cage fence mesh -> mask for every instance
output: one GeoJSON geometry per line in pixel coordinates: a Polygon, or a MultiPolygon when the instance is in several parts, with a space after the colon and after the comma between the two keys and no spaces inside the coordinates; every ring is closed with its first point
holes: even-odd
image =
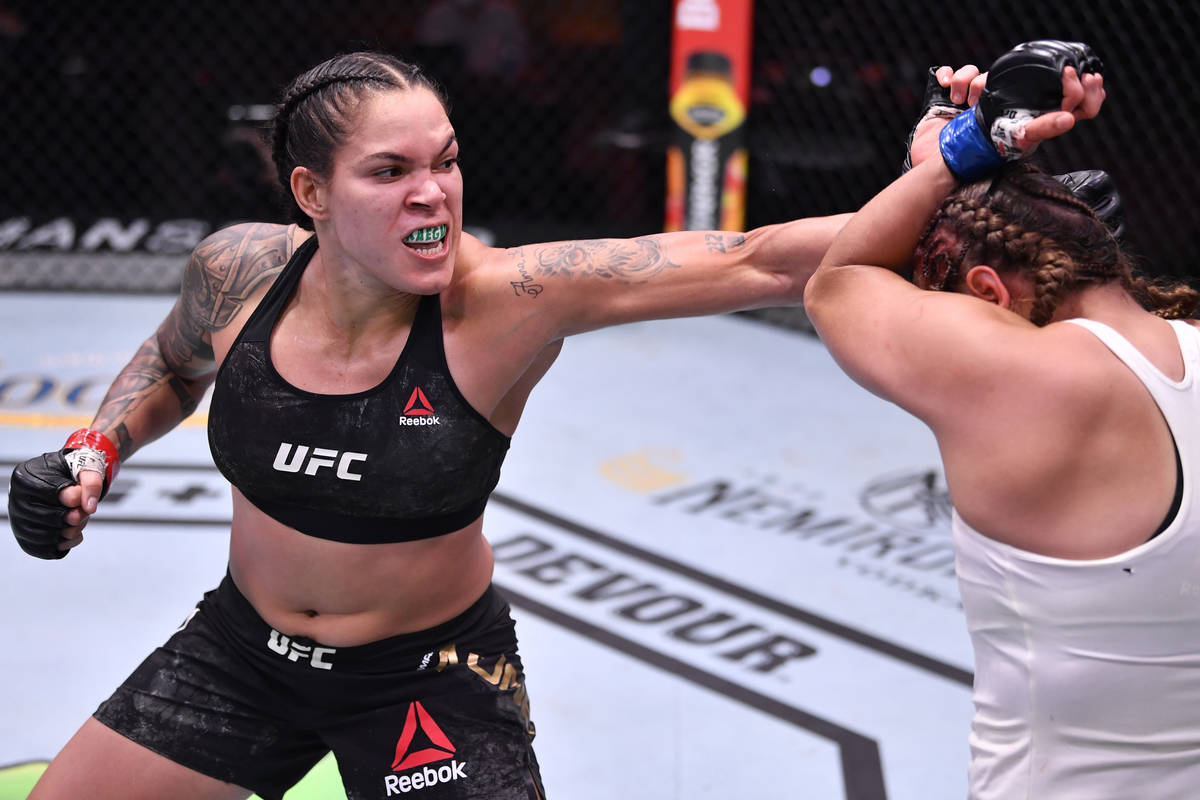
{"type": "MultiPolygon", "coordinates": [[[[663,223],[671,6],[669,0],[381,0],[192,2],[171,0],[156,3],[0,0],[0,65],[6,120],[0,128],[0,289],[139,292],[174,292],[187,251],[205,234],[230,221],[285,219],[262,134],[280,88],[296,74],[337,52],[361,48],[384,49],[424,65],[447,88],[462,149],[466,226],[499,246],[580,237],[638,235],[660,231],[663,223]]],[[[929,65],[987,62],[1018,42],[1042,37],[1089,41],[1104,61],[1109,96],[1101,118],[1042,148],[1041,162],[1057,171],[1101,167],[1113,174],[1125,202],[1130,249],[1147,272],[1191,280],[1196,277],[1200,230],[1195,208],[1196,170],[1189,150],[1200,137],[1197,85],[1184,72],[1200,30],[1200,5],[1189,0],[1058,0],[1054,3],[987,0],[952,5],[924,0],[757,0],[754,9],[752,99],[745,129],[750,153],[747,226],[854,210],[897,174],[929,65]]],[[[786,324],[803,324],[802,315],[790,310],[759,315],[786,324]]]]}

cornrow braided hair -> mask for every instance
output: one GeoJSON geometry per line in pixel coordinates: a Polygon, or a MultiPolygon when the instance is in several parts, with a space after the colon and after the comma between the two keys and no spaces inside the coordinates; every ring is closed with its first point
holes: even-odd
{"type": "Polygon", "coordinates": [[[1030,319],[1038,326],[1048,324],[1066,296],[1085,286],[1117,281],[1144,307],[1165,319],[1190,316],[1200,302],[1200,293],[1183,283],[1152,282],[1137,274],[1116,239],[1090,206],[1056,179],[1029,163],[1019,162],[1004,168],[991,178],[962,187],[949,197],[928,225],[914,254],[914,266],[925,287],[938,290],[954,288],[971,266],[985,263],[1000,271],[1022,270],[1031,277],[1035,291],[1030,319]]]}
{"type": "Polygon", "coordinates": [[[433,92],[448,113],[448,102],[440,86],[416,65],[384,53],[360,51],[337,56],[319,64],[300,75],[287,86],[277,107],[271,128],[272,154],[278,181],[290,203],[292,220],[312,230],[312,221],[299,207],[291,196],[290,179],[295,167],[302,165],[319,175],[328,176],[331,171],[334,154],[352,128],[355,110],[370,92],[423,88],[433,92]]]}

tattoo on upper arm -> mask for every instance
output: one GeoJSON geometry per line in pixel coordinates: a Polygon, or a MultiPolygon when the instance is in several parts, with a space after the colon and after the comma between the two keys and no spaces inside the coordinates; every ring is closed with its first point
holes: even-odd
{"type": "Polygon", "coordinates": [[[516,295],[526,294],[535,298],[540,295],[544,288],[542,284],[536,282],[529,273],[526,261],[525,248],[517,247],[512,250],[512,254],[517,260],[516,268],[521,278],[521,281],[509,281],[516,295]]]}
{"type": "Polygon", "coordinates": [[[178,401],[176,423],[193,413],[215,368],[210,333],[228,325],[254,291],[281,270],[292,250],[290,226],[260,225],[231,229],[214,234],[196,247],[185,268],[179,300],[157,331],[141,347],[117,377],[106,396],[93,426],[102,430],[112,426],[118,437],[118,451],[124,458],[136,445],[124,420],[128,413],[164,388],[178,401]]]}
{"type": "Polygon", "coordinates": [[[179,301],[158,332],[163,357],[173,369],[185,375],[210,369],[213,356],[210,338],[212,332],[224,328],[242,308],[247,298],[282,269],[291,253],[291,228],[272,225],[262,225],[243,230],[231,229],[226,236],[214,235],[197,247],[185,268],[179,301]]]}
{"type": "Polygon", "coordinates": [[[665,270],[680,267],[667,257],[659,240],[647,237],[628,240],[603,239],[568,242],[537,249],[537,263],[533,266],[539,276],[565,275],[592,275],[604,278],[612,278],[624,282],[641,282],[651,279],[665,270]]]}
{"type": "Polygon", "coordinates": [[[710,233],[705,235],[705,244],[708,251],[715,253],[726,253],[731,250],[735,249],[744,245],[746,238],[744,234],[732,234],[710,233]]]}

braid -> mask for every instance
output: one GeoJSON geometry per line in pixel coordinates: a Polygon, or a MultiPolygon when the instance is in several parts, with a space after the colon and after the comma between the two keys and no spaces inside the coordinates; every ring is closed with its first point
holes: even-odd
{"type": "MultiPolygon", "coordinates": [[[[1153,282],[1136,273],[1128,256],[1117,246],[1115,258],[1108,262],[1093,260],[1068,266],[1078,283],[1097,283],[1115,279],[1146,309],[1159,316],[1170,319],[1190,316],[1200,304],[1200,293],[1182,282],[1153,282]]],[[[1093,208],[1056,180],[1052,182],[1017,180],[1018,185],[1028,194],[1071,207],[1083,214],[1101,222],[1093,208]]]]}
{"type": "Polygon", "coordinates": [[[967,237],[983,244],[974,261],[988,263],[1002,269],[1023,263],[1034,264],[1033,278],[1034,294],[1031,321],[1040,326],[1048,323],[1062,299],[1075,283],[1071,268],[1071,259],[1051,240],[1038,233],[1026,230],[1020,225],[1009,220],[989,206],[981,203],[972,203],[971,223],[966,230],[967,237]]]}
{"type": "Polygon", "coordinates": [[[1029,321],[1040,327],[1048,324],[1063,299],[1076,284],[1075,277],[1072,271],[1072,262],[1067,254],[1056,248],[1048,248],[1040,252],[1037,260],[1033,277],[1035,293],[1029,321]]]}
{"type": "Polygon", "coordinates": [[[950,196],[927,228],[914,254],[914,263],[929,289],[954,289],[956,272],[962,272],[977,264],[987,264],[998,270],[1022,270],[1031,277],[1035,293],[1030,318],[1038,326],[1048,324],[1066,297],[1082,287],[1117,281],[1143,306],[1162,317],[1177,318],[1191,315],[1200,305],[1200,293],[1183,283],[1153,282],[1136,275],[1131,262],[1112,233],[1090,205],[1053,177],[1028,163],[1020,162],[1001,169],[993,178],[965,186],[950,196]]]}
{"type": "Polygon", "coordinates": [[[1159,284],[1139,275],[1129,275],[1123,282],[1126,289],[1145,307],[1158,316],[1168,319],[1179,319],[1191,317],[1200,305],[1200,292],[1185,284],[1178,282],[1159,284]]]}
{"type": "Polygon", "coordinates": [[[952,284],[962,266],[969,244],[968,238],[953,234],[968,226],[964,220],[972,216],[978,205],[974,201],[960,197],[947,200],[928,224],[914,253],[914,277],[920,276],[919,285],[932,290],[942,290],[952,284]]]}
{"type": "Polygon", "coordinates": [[[1015,173],[1010,182],[1026,194],[1068,207],[1102,224],[1094,209],[1058,180],[1048,182],[1036,178],[1036,176],[1046,177],[1044,173],[1028,164],[1023,164],[1024,169],[1015,173]]]}
{"type": "Polygon", "coordinates": [[[276,111],[271,130],[272,158],[279,183],[290,200],[292,219],[310,230],[313,222],[291,198],[290,179],[296,166],[303,165],[319,175],[327,175],[331,172],[333,156],[352,126],[355,107],[372,91],[406,90],[418,87],[430,90],[447,110],[448,103],[440,87],[417,66],[383,53],[365,51],[341,55],[319,64],[296,78],[285,90],[276,111]]]}
{"type": "MultiPolygon", "coordinates": [[[[328,65],[321,65],[304,75],[288,87],[276,112],[272,129],[272,155],[279,181],[285,186],[289,184],[291,172],[295,165],[295,160],[288,147],[288,122],[291,115],[301,103],[328,87],[342,83],[375,81],[379,80],[365,76],[353,69],[333,70],[323,69],[328,65]]],[[[334,98],[333,105],[341,106],[334,98]]]]}

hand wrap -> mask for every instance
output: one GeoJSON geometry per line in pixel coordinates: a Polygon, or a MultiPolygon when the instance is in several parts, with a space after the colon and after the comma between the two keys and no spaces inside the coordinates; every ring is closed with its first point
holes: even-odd
{"type": "Polygon", "coordinates": [[[1060,182],[1091,207],[1098,219],[1106,225],[1119,242],[1123,237],[1125,230],[1125,223],[1123,203],[1111,176],[1105,170],[1081,170],[1053,176],[1060,182]]]}
{"type": "Polygon", "coordinates": [[[939,142],[942,154],[950,170],[963,181],[974,181],[990,173],[1007,161],[1021,158],[1032,152],[1033,148],[1022,151],[1015,146],[1017,136],[1028,122],[1044,113],[1062,109],[1062,72],[1069,65],[1080,74],[1103,71],[1102,63],[1085,43],[1051,40],[1039,40],[1019,45],[997,59],[988,72],[987,83],[973,114],[963,114],[951,121],[941,132],[939,142]]]}
{"type": "Polygon", "coordinates": [[[105,495],[114,480],[119,469],[119,455],[115,446],[103,433],[82,427],[70,435],[64,445],[64,450],[69,451],[66,455],[67,462],[70,467],[72,476],[77,479],[79,471],[83,469],[91,469],[102,474],[104,482],[101,498],[105,495]]]}
{"type": "Polygon", "coordinates": [[[10,478],[8,505],[9,521],[18,544],[27,554],[44,559],[60,559],[70,551],[58,549],[58,544],[63,541],[62,532],[67,526],[65,517],[72,510],[61,503],[58,496],[62,490],[77,483],[79,469],[94,469],[104,476],[103,496],[107,491],[118,470],[119,460],[115,446],[102,434],[82,428],[70,436],[62,450],[41,455],[16,466],[10,478]]]}

